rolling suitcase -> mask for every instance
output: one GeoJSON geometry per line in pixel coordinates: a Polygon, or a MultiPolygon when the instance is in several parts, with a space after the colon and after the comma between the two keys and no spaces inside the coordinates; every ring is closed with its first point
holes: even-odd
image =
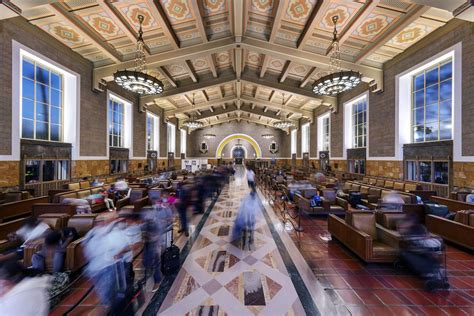
{"type": "Polygon", "coordinates": [[[169,275],[174,273],[178,271],[180,267],[180,249],[173,244],[173,235],[172,233],[173,231],[171,226],[171,230],[167,231],[166,235],[169,236],[169,232],[171,231],[170,246],[165,249],[161,256],[161,270],[164,275],[169,275]]]}

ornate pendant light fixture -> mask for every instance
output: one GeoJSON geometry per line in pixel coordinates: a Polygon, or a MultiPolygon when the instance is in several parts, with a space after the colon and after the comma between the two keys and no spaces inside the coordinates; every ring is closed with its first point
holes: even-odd
{"type": "Polygon", "coordinates": [[[201,122],[196,120],[195,116],[193,115],[194,111],[195,103],[195,95],[193,92],[192,107],[192,108],[189,120],[184,122],[183,124],[184,126],[189,128],[190,129],[195,129],[203,127],[204,124],[201,122]]]}
{"type": "Polygon", "coordinates": [[[318,79],[313,86],[313,92],[318,95],[329,95],[333,96],[345,91],[349,91],[358,85],[361,81],[361,73],[353,71],[346,71],[342,70],[341,63],[339,41],[337,37],[337,30],[336,26],[338,19],[338,15],[331,17],[334,24],[333,40],[331,45],[332,47],[330,55],[330,67],[329,74],[318,79]]]}
{"type": "Polygon", "coordinates": [[[161,94],[164,90],[163,83],[157,78],[146,73],[146,62],[144,50],[144,44],[142,26],[144,19],[144,15],[138,15],[138,19],[140,24],[137,41],[136,55],[135,59],[136,65],[134,70],[119,70],[114,75],[114,81],[125,89],[141,95],[148,95],[161,94]]]}
{"type": "Polygon", "coordinates": [[[281,116],[281,120],[277,121],[278,122],[273,123],[273,125],[275,128],[284,129],[290,128],[295,126],[295,123],[292,121],[287,119],[284,113],[286,112],[284,110],[285,106],[285,96],[286,95],[282,94],[282,105],[281,116]]]}

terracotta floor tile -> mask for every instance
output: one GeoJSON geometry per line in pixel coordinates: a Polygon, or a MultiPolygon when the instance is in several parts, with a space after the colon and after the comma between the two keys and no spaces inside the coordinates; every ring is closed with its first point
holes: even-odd
{"type": "MultiPolygon", "coordinates": [[[[463,310],[457,307],[453,307],[455,306],[451,307],[442,307],[442,309],[447,315],[454,316],[464,316],[468,315],[472,316],[474,314],[470,313],[469,315],[470,311],[466,309],[467,310],[463,310]]],[[[472,313],[474,310],[471,310],[472,313]]]]}
{"type": "Polygon", "coordinates": [[[400,297],[400,295],[397,295],[397,291],[391,290],[374,290],[374,292],[373,292],[384,304],[389,305],[404,305],[405,303],[400,297]]]}
{"type": "Polygon", "coordinates": [[[371,290],[364,290],[356,289],[355,291],[359,297],[360,297],[364,304],[369,305],[383,305],[382,301],[381,301],[375,296],[373,291],[371,290]]]}
{"type": "Polygon", "coordinates": [[[370,311],[373,315],[394,315],[393,311],[388,308],[390,307],[384,306],[377,306],[369,305],[371,306],[367,306],[370,311]]]}
{"type": "Polygon", "coordinates": [[[63,300],[60,301],[58,305],[73,305],[77,303],[83,296],[88,290],[89,289],[83,288],[76,288],[78,289],[73,289],[65,296],[63,300]]]}
{"type": "Polygon", "coordinates": [[[351,306],[346,306],[349,310],[352,316],[363,316],[372,315],[372,313],[366,306],[360,305],[353,305],[351,306]]]}
{"type": "Polygon", "coordinates": [[[409,307],[405,306],[389,306],[389,308],[392,312],[394,315],[401,316],[412,316],[417,314],[409,307]]]}
{"type": "Polygon", "coordinates": [[[467,306],[471,307],[474,306],[474,299],[469,296],[468,294],[462,295],[456,291],[450,291],[450,293],[448,297],[448,300],[457,306],[467,306]]]}
{"type": "Polygon", "coordinates": [[[344,302],[345,304],[356,305],[362,305],[363,303],[362,301],[356,293],[352,290],[338,290],[336,291],[344,302]]]}
{"type": "Polygon", "coordinates": [[[434,305],[434,303],[425,296],[419,291],[403,290],[401,292],[403,296],[407,297],[409,301],[413,303],[415,305],[434,305]]]}
{"type": "Polygon", "coordinates": [[[426,315],[435,316],[447,316],[445,312],[441,309],[439,307],[431,306],[419,306],[419,309],[423,311],[426,315]]]}

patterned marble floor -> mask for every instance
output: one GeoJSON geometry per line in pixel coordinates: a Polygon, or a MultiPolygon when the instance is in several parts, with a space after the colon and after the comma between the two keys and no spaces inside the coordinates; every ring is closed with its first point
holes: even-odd
{"type": "Polygon", "coordinates": [[[159,315],[297,315],[305,315],[305,311],[268,226],[261,209],[256,210],[256,224],[253,244],[249,246],[248,243],[230,241],[233,226],[241,201],[249,192],[244,178],[237,177],[234,181],[222,192],[194,243],[191,250],[159,310],[159,315]]]}

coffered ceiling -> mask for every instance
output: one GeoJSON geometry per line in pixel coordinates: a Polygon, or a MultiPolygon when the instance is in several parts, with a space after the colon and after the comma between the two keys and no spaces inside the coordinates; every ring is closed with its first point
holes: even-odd
{"type": "Polygon", "coordinates": [[[148,71],[162,80],[165,85],[165,93],[161,96],[142,97],[142,105],[163,107],[167,117],[185,118],[189,116],[193,95],[195,99],[197,115],[207,124],[233,119],[248,120],[269,124],[282,113],[293,119],[304,117],[312,120],[312,110],[319,106],[334,107],[334,98],[317,98],[310,92],[313,81],[327,73],[333,25],[331,19],[336,14],[339,18],[337,27],[339,32],[343,68],[360,71],[364,81],[370,85],[373,91],[383,90],[383,64],[450,20],[453,16],[450,12],[420,4],[415,1],[393,0],[193,0],[144,0],[124,1],[102,0],[68,0],[62,1],[39,1],[40,5],[32,5],[20,14],[28,20],[92,62],[95,66],[93,77],[95,88],[100,89],[102,83],[112,80],[113,73],[119,69],[133,68],[139,15],[143,15],[148,71]],[[281,112],[283,96],[286,107],[281,112]]]}

